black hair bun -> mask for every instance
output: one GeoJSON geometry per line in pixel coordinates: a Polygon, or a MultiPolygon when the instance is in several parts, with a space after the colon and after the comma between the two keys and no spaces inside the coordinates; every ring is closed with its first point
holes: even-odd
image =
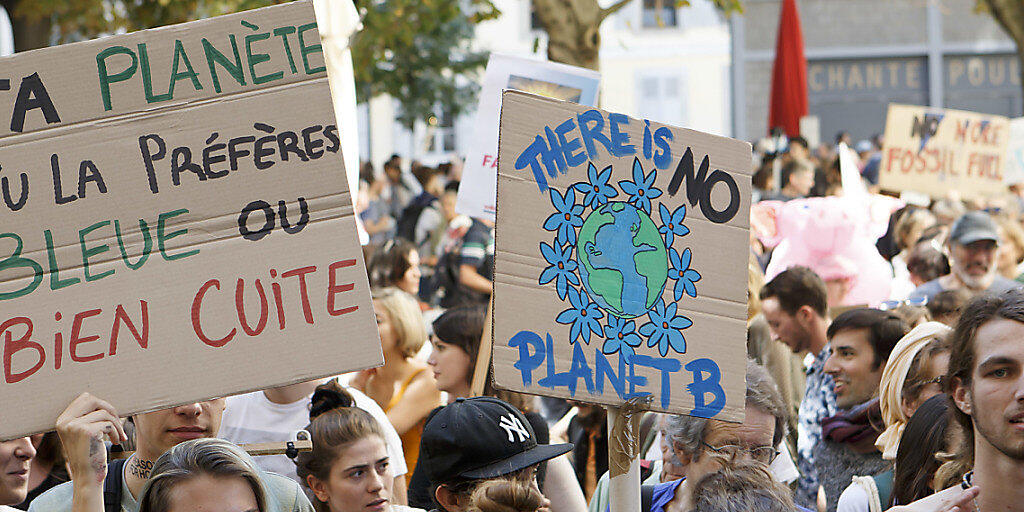
{"type": "Polygon", "coordinates": [[[322,414],[338,408],[346,408],[354,406],[354,397],[339,385],[336,380],[332,379],[331,381],[320,385],[316,388],[311,398],[310,421],[322,414]]]}

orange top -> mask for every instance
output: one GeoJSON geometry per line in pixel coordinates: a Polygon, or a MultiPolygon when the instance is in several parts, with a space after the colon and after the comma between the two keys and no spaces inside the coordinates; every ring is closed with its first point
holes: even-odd
{"type": "MultiPolygon", "coordinates": [[[[426,418],[425,417],[407,431],[400,435],[403,447],[403,454],[407,465],[406,482],[408,486],[410,481],[418,459],[420,442],[426,418]]],[[[386,414],[392,408],[400,402],[408,387],[419,374],[426,370],[426,368],[421,368],[411,374],[402,385],[398,392],[394,394],[384,410],[386,414]]]]}

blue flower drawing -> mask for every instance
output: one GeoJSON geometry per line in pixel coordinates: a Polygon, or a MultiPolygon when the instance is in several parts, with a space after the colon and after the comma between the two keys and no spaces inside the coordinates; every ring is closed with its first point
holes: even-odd
{"type": "Polygon", "coordinates": [[[557,231],[557,243],[561,245],[566,244],[576,245],[577,233],[575,229],[583,225],[582,214],[585,206],[575,204],[575,191],[570,186],[563,195],[553,188],[549,189],[551,201],[557,212],[548,217],[543,226],[546,231],[557,231]]]}
{"type": "Polygon", "coordinates": [[[550,246],[541,241],[540,248],[542,254],[549,265],[542,272],[539,278],[539,284],[543,285],[555,280],[558,295],[563,301],[566,297],[569,283],[576,285],[581,284],[576,273],[578,262],[571,258],[573,250],[573,245],[567,245],[564,249],[556,245],[550,246]]]}
{"type": "Polygon", "coordinates": [[[604,335],[606,339],[602,348],[602,352],[606,354],[612,354],[619,352],[622,356],[629,355],[630,358],[635,354],[634,347],[639,346],[642,342],[642,338],[637,334],[634,320],[625,320],[609,314],[607,324],[604,329],[604,335]]]}
{"type": "Polygon", "coordinates": [[[648,336],[648,347],[656,347],[663,358],[667,355],[669,348],[681,354],[686,352],[686,342],[681,330],[687,328],[692,325],[692,321],[686,317],[676,315],[677,305],[674,301],[666,306],[663,299],[659,299],[652,310],[648,314],[650,321],[639,328],[640,335],[648,336]]]}
{"type": "Polygon", "coordinates": [[[686,209],[685,204],[680,205],[675,211],[670,213],[667,207],[663,204],[659,204],[659,212],[662,224],[659,228],[659,232],[665,237],[666,246],[671,247],[675,236],[682,237],[689,233],[689,229],[683,224],[686,216],[686,209]]]}
{"type": "Polygon", "coordinates": [[[595,209],[599,206],[607,203],[609,199],[617,196],[618,192],[613,185],[608,184],[613,168],[609,166],[603,169],[598,173],[597,169],[592,163],[588,163],[588,182],[575,183],[572,187],[581,192],[585,193],[583,203],[593,209],[595,209]]]}
{"type": "Polygon", "coordinates": [[[630,196],[628,202],[633,204],[638,208],[650,215],[652,211],[651,199],[657,198],[662,195],[662,191],[654,186],[657,173],[656,169],[652,169],[650,173],[645,176],[641,163],[638,158],[634,158],[633,171],[633,181],[619,181],[619,185],[625,193],[630,196]]]}
{"type": "Polygon", "coordinates": [[[564,324],[571,324],[570,335],[570,343],[575,343],[578,338],[582,336],[585,342],[589,345],[592,332],[603,337],[603,328],[599,320],[604,314],[596,303],[591,301],[585,291],[569,286],[567,294],[572,307],[561,312],[556,318],[556,322],[564,324]]]}
{"type": "Polygon", "coordinates": [[[684,291],[688,296],[697,298],[697,291],[694,283],[701,279],[701,275],[695,270],[690,268],[692,254],[689,248],[685,249],[681,256],[675,249],[671,248],[669,250],[670,267],[668,270],[668,278],[676,281],[673,288],[674,298],[676,301],[680,300],[684,291]]]}

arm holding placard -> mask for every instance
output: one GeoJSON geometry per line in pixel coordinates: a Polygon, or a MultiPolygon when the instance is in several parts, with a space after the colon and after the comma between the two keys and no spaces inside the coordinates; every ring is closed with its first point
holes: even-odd
{"type": "Polygon", "coordinates": [[[103,442],[105,437],[118,444],[128,440],[116,411],[110,404],[87,393],[82,393],[61,413],[56,422],[56,428],[65,452],[73,483],[73,493],[72,508],[73,512],[100,512],[104,511],[103,498],[103,486],[107,471],[106,449],[103,442]]]}

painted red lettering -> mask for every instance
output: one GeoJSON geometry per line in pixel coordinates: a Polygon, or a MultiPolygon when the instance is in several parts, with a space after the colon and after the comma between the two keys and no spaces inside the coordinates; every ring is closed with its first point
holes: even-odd
{"type": "Polygon", "coordinates": [[[314,322],[310,304],[307,291],[307,286],[305,278],[306,274],[316,271],[317,266],[307,266],[287,271],[281,274],[282,278],[297,276],[299,281],[299,288],[302,307],[305,320],[308,324],[313,324],[314,322]]]}
{"type": "Polygon", "coordinates": [[[14,317],[0,324],[0,333],[4,333],[4,351],[3,355],[4,375],[6,383],[11,384],[16,383],[32,375],[42,367],[45,361],[45,351],[41,345],[30,340],[33,330],[33,325],[30,319],[26,317],[14,317]],[[35,365],[26,371],[15,373],[12,368],[12,360],[15,353],[25,349],[35,349],[39,358],[35,365]],[[10,328],[20,324],[26,328],[25,335],[14,341],[10,328]]]}
{"type": "Polygon", "coordinates": [[[244,305],[244,280],[240,277],[237,281],[235,297],[236,308],[241,327],[246,334],[250,336],[258,336],[266,326],[269,315],[269,306],[264,289],[260,280],[255,279],[255,285],[260,301],[260,317],[255,329],[249,327],[246,316],[244,305]]]}
{"type": "Polygon", "coordinates": [[[198,291],[193,301],[191,309],[191,318],[194,331],[200,340],[204,343],[212,347],[222,347],[234,338],[237,329],[232,328],[230,332],[222,338],[216,339],[212,339],[206,336],[200,325],[200,312],[204,295],[211,286],[219,290],[221,285],[217,279],[211,279],[202,285],[198,291]]]}
{"type": "Polygon", "coordinates": [[[357,310],[359,306],[354,306],[338,309],[335,308],[335,304],[336,294],[348,291],[354,289],[354,283],[336,284],[336,270],[342,268],[355,266],[357,260],[353,259],[349,259],[336,262],[329,265],[329,281],[327,293],[327,310],[330,315],[335,316],[353,312],[357,310]]]}
{"type": "Polygon", "coordinates": [[[144,349],[148,347],[148,334],[149,330],[148,313],[148,305],[146,301],[140,299],[141,311],[141,333],[136,327],[122,305],[117,306],[115,312],[115,316],[111,332],[111,337],[109,351],[109,356],[116,355],[117,343],[120,327],[123,322],[133,336],[140,347],[144,349]]]}

